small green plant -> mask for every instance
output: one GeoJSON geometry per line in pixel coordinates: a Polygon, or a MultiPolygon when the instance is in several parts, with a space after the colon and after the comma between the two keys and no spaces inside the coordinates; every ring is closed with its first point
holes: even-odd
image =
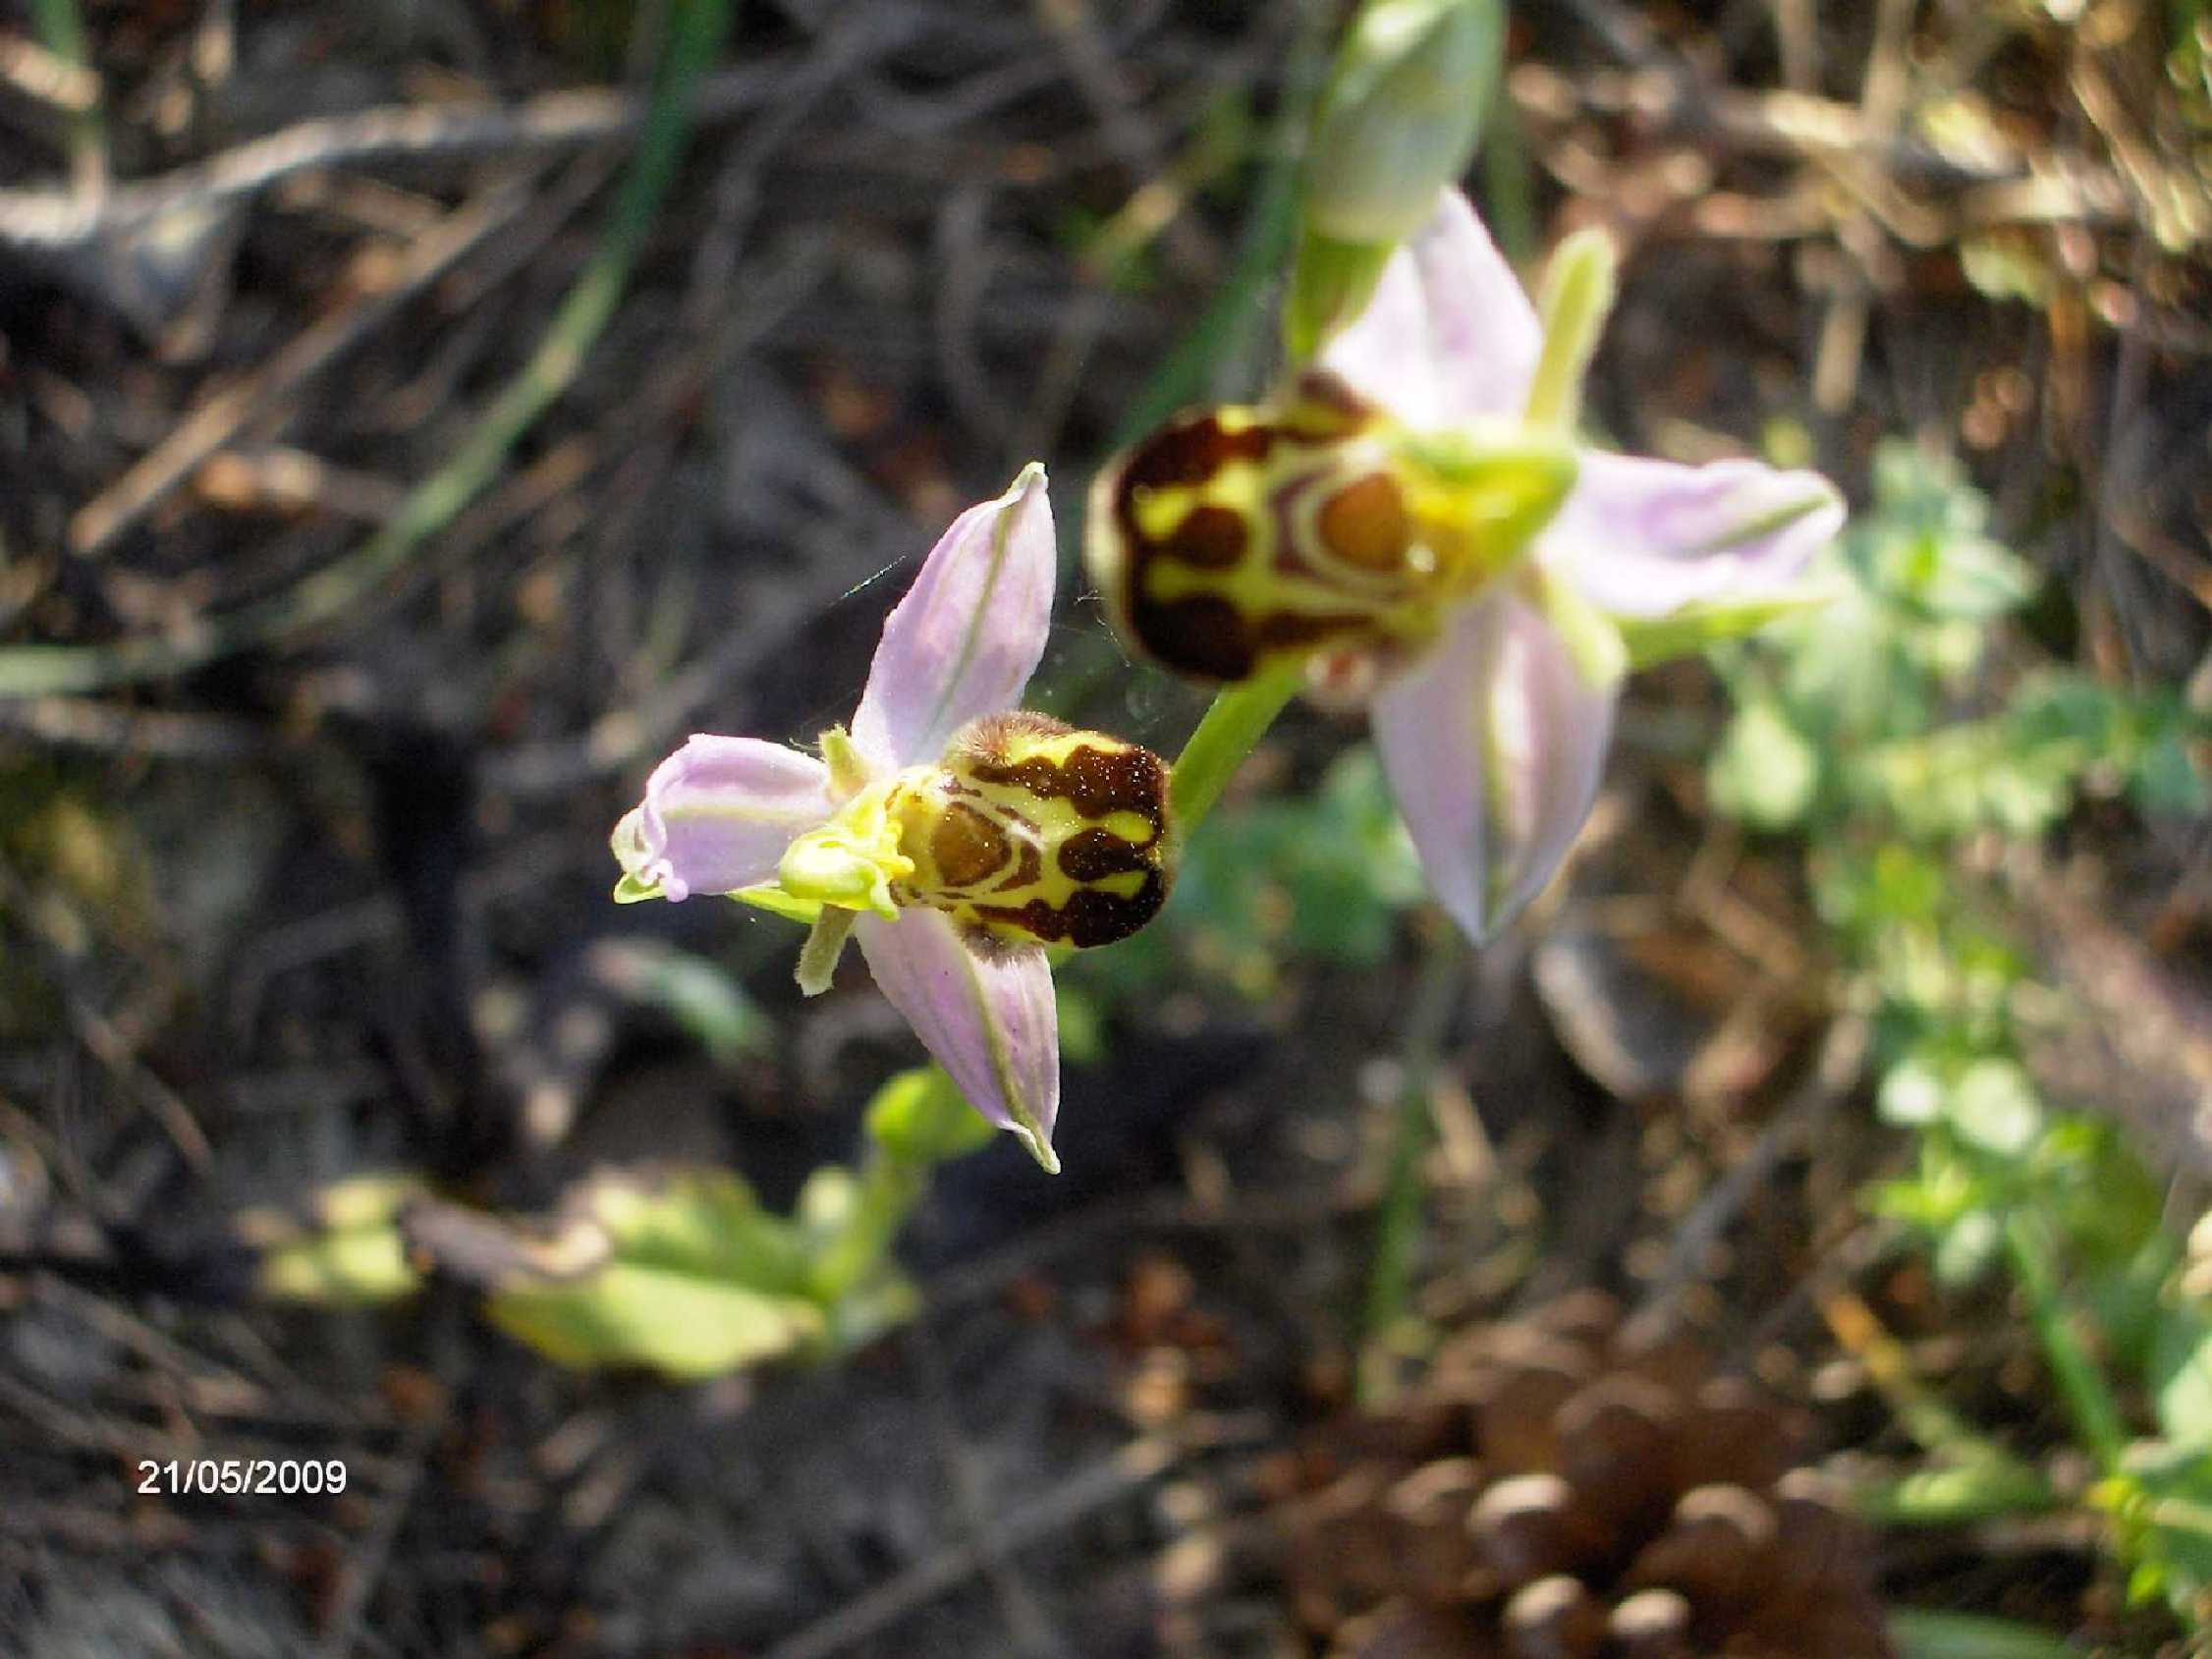
{"type": "Polygon", "coordinates": [[[326,1304],[368,1304],[403,1299],[420,1290],[422,1269],[433,1268],[477,1286],[491,1321],[558,1363],[580,1368],[636,1367],[681,1380],[703,1378],[772,1360],[836,1358],[911,1315],[916,1296],[891,1255],[898,1231],[925,1189],[932,1165],[977,1149],[992,1134],[941,1072],[919,1067],[886,1081],[864,1113],[865,1149],[857,1168],[829,1164],[812,1171],[788,1217],[764,1208],[742,1177],[726,1169],[686,1164],[595,1175],[571,1191],[555,1216],[536,1218],[496,1214],[445,1200],[416,1178],[394,1173],[357,1177],[324,1189],[305,1218],[248,1217],[240,1230],[261,1252],[260,1289],[273,1299],[326,1304]]]}
{"type": "MultiPolygon", "coordinates": [[[[1871,1017],[1877,1111],[1916,1135],[1914,1169],[1872,1194],[1873,1206],[1925,1240],[1938,1278],[1955,1287],[2006,1272],[2020,1295],[2075,1439],[2097,1475],[2078,1499],[2107,1517],[2106,1540],[2135,1601],[2162,1599],[2192,1629],[2212,1618],[2212,1310],[2182,1285],[2183,1248],[2164,1224],[2161,1191],[2111,1122],[2046,1101],[2024,1061],[2033,968],[2006,928],[1992,849],[2051,833],[2087,798],[2123,799],[2146,816],[2203,812],[2208,793],[2189,756],[2207,724],[2175,694],[2114,689],[2078,672],[2000,662],[1997,627],[2035,596],[2033,573],[1986,532],[1986,503],[1946,465],[1901,443],[1878,457],[1874,505],[1832,553],[1826,573],[1837,597],[1720,659],[1737,710],[1709,770],[1712,798],[1722,810],[1758,830],[1803,834],[1814,901],[1839,949],[1850,1000],[1871,1017]]],[[[1946,1411],[1907,1424],[1945,1464],[1869,1499],[1892,1521],[1947,1521],[2067,1502],[2037,1470],[1946,1411]]]]}

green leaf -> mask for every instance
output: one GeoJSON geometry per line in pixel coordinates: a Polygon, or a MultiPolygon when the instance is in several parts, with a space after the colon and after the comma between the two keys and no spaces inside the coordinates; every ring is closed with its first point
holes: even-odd
{"type": "Polygon", "coordinates": [[[2023,1157],[2033,1146],[2045,1128],[2044,1108],[2028,1075],[2017,1061],[1984,1058],[1966,1067],[1952,1091],[1945,1116],[1961,1136],[1985,1150],[2010,1158],[2023,1157]]]}
{"type": "Polygon", "coordinates": [[[2023,742],[2016,728],[2004,720],[1963,723],[1879,747],[1864,757],[1858,773],[1881,807],[1909,835],[1924,840],[1960,837],[1985,826],[2022,838],[2042,834],[2068,812],[2087,751],[2069,742],[2023,742]]]}
{"type": "Polygon", "coordinates": [[[2105,1260],[2097,1240],[2084,1237],[2074,1211],[2062,1213],[2061,1226],[2075,1261],[2079,1296],[2100,1333],[2102,1346],[2115,1367],[2124,1376],[2152,1379],[2166,1315],[2170,1309],[2166,1295],[2177,1255],[2173,1243],[2161,1233],[2144,1242],[2130,1258],[2105,1260]]]}
{"type": "Polygon", "coordinates": [[[1887,1072],[1882,1078],[1877,1091],[1877,1114],[1888,1123],[1908,1126],[1926,1125],[1940,1118],[1949,1083],[1943,1070],[1926,1054],[1912,1054],[1887,1072]]]}
{"type": "Polygon", "coordinates": [[[1939,1282],[1956,1290],[1979,1281],[1992,1269],[2002,1248],[2002,1232],[1997,1216],[1989,1209],[1975,1208],[1958,1217],[1938,1238],[1930,1262],[1939,1282]]]}
{"type": "Polygon", "coordinates": [[[662,1010],[704,1048],[717,1064],[728,1066],[745,1057],[764,1055],[773,1047],[774,1027],[767,1016],[721,966],[707,958],[674,949],[649,939],[605,940],[593,948],[593,965],[603,982],[633,1002],[662,1010]]]}
{"type": "MultiPolygon", "coordinates": [[[[2178,721],[2175,726],[2155,734],[2128,769],[2129,798],[2138,810],[2151,817],[2198,817],[2212,809],[2212,782],[2192,758],[2189,740],[2178,721]]],[[[2194,741],[2203,743],[2203,734],[2197,733],[2194,741]]]]}
{"type": "Polygon", "coordinates": [[[829,1309],[829,1340],[834,1353],[847,1354],[911,1321],[921,1308],[921,1295],[912,1282],[894,1268],[886,1266],[838,1297],[829,1309]]]}
{"type": "MultiPolygon", "coordinates": [[[[1924,931],[1943,912],[1953,887],[1948,865],[1917,847],[1894,840],[1880,844],[1869,859],[1848,845],[1819,859],[1814,864],[1815,895],[1824,919],[1847,934],[1872,935],[1876,940],[1905,931],[1924,931]]],[[[1876,963],[1871,966],[1886,972],[1886,964],[1876,963]]]]}
{"type": "Polygon", "coordinates": [[[673,1270],[613,1263],[576,1284],[515,1289],[495,1295],[486,1305],[491,1321],[557,1363],[581,1369],[636,1365],[681,1380],[701,1379],[748,1367],[823,1344],[829,1331],[824,1310],[807,1300],[758,1292],[727,1281],[691,1277],[673,1270]]]}
{"type": "Polygon", "coordinates": [[[403,1208],[425,1189],[412,1174],[383,1173],[352,1178],[325,1189],[314,1199],[310,1221],[305,1227],[293,1218],[256,1212],[239,1218],[239,1233],[266,1249],[256,1279],[260,1293],[273,1299],[335,1305],[366,1305],[404,1298],[419,1290],[420,1280],[411,1261],[397,1221],[403,1208]]]}
{"type": "Polygon", "coordinates": [[[1956,462],[1903,442],[1889,442],[1878,450],[1875,468],[1876,512],[1863,524],[1858,552],[1877,591],[1936,618],[1984,623],[2018,608],[2034,592],[2038,580],[2031,566],[1983,533],[1989,511],[1985,497],[1963,481],[1956,462]]]}
{"type": "Polygon", "coordinates": [[[1818,555],[1805,579],[1806,588],[1832,596],[1821,608],[1778,616],[1758,643],[1781,653],[1779,685],[1783,708],[1793,725],[1831,752],[1842,752],[1923,730],[1933,710],[1933,688],[1909,647],[1914,631],[1924,626],[1874,587],[1861,556],[1866,531],[1854,526],[1842,544],[1818,555]]]}
{"type": "Polygon", "coordinates": [[[807,1242],[796,1227],[761,1210],[743,1179],[722,1170],[684,1169],[649,1182],[615,1176],[589,1182],[573,1201],[555,1233],[500,1274],[486,1310],[495,1323],[558,1362],[581,1368],[640,1365],[679,1379],[706,1377],[825,1346],[830,1325],[824,1309],[806,1296],[807,1242]]]}
{"type": "Polygon", "coordinates": [[[2039,1149],[2035,1174],[2043,1204],[2053,1212],[2074,1254],[2093,1267],[2108,1272],[2148,1272],[2160,1282],[2171,1269],[2178,1250],[2162,1227],[2167,1193],[2110,1122],[2074,1112],[2055,1119],[2039,1149]]]}
{"type": "Polygon", "coordinates": [[[2032,596],[2039,581],[2032,568],[2001,544],[1983,535],[1930,535],[1895,543],[1888,549],[1900,564],[1901,587],[1936,618],[1986,623],[2017,610],[2032,596]]]}
{"type": "Polygon", "coordinates": [[[1780,831],[1801,824],[1816,798],[1820,781],[1819,753],[1771,699],[1759,698],[1741,707],[1723,737],[1710,765],[1708,779],[1715,805],[1723,812],[1761,831],[1780,831]]]}
{"type": "MultiPolygon", "coordinates": [[[[1868,1193],[1868,1206],[1873,1212],[1934,1235],[1956,1226],[1969,1214],[1985,1213],[1987,1184],[1974,1180],[1960,1159],[1952,1157],[1943,1168],[1925,1168],[1920,1176],[1878,1185],[1868,1193]]],[[[1924,1155],[1923,1165],[1931,1163],[1924,1155]]]]}
{"type": "Polygon", "coordinates": [[[1964,1614],[1899,1608],[1891,1612],[1889,1626],[1900,1659],[2081,1659],[2080,1650],[2058,1634],[2009,1621],[1964,1614]]]}
{"type": "Polygon", "coordinates": [[[2128,1448],[2121,1480],[2104,1482],[2098,1492],[2114,1515],[2126,1554],[2135,1560],[2143,1592],[2163,1596],[2184,1622],[2200,1630],[2212,1615],[2212,1452],[2203,1447],[2143,1440],[2128,1448]]]}
{"type": "Polygon", "coordinates": [[[2163,1308],[2152,1343],[2149,1371],[2157,1419],[2163,1437],[2179,1445],[2212,1452],[2212,1313],[2194,1300],[2163,1308]]]}
{"type": "Polygon", "coordinates": [[[263,1262],[259,1277],[260,1292],[273,1299],[310,1301],[332,1305],[363,1305],[403,1299],[417,1292],[421,1282],[407,1258],[404,1243],[395,1227],[383,1226],[324,1234],[275,1250],[263,1262]]]}
{"type": "Polygon", "coordinates": [[[804,1283],[807,1263],[803,1244],[791,1224],[761,1208],[745,1179],[731,1171],[709,1168],[682,1168],[650,1181],[608,1177],[585,1186],[587,1210],[604,1230],[618,1257],[646,1266],[704,1275],[778,1290],[794,1289],[804,1283]]]}
{"type": "Polygon", "coordinates": [[[2189,816],[2212,807],[2212,789],[2192,759],[2191,748],[2212,734],[2212,725],[2172,690],[2111,687],[2079,672],[2049,672],[2024,681],[2012,696],[2005,716],[2020,748],[2055,747],[2073,755],[2090,787],[2124,788],[2138,809],[2152,816],[2189,816]]]}

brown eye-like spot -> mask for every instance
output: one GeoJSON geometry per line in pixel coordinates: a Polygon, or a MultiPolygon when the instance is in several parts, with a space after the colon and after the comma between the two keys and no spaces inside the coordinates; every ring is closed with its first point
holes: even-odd
{"type": "Polygon", "coordinates": [[[1083,950],[1113,943],[1136,933],[1156,915],[1165,903],[1168,883],[1158,870],[1150,872],[1136,893],[1125,898],[1097,889],[1086,888],[1074,895],[1067,906],[1069,942],[1083,950]]]}
{"type": "Polygon", "coordinates": [[[1057,861],[1062,872],[1078,883],[1095,881],[1111,875],[1144,870],[1153,867],[1158,856],[1151,842],[1138,845],[1102,829],[1088,829],[1070,837],[1059,847],[1057,861]]]}
{"type": "Polygon", "coordinates": [[[1137,813],[1158,829],[1163,819],[1168,773],[1159,758],[1138,746],[1107,742],[1078,744],[1060,761],[1039,753],[1017,761],[979,761],[972,766],[973,777],[985,784],[1014,784],[1037,798],[1066,800],[1081,817],[1096,819],[1118,810],[1137,813]]]}
{"type": "MultiPolygon", "coordinates": [[[[1234,461],[1263,459],[1276,438],[1271,428],[1257,424],[1232,429],[1215,414],[1207,413],[1176,418],[1131,452],[1123,468],[1116,492],[1126,513],[1134,490],[1197,485],[1234,461]]],[[[1134,520],[1125,516],[1126,528],[1135,530],[1134,520]]]]}
{"type": "Polygon", "coordinates": [[[1321,506],[1317,523],[1323,542],[1334,556],[1369,571],[1386,574],[1402,569],[1410,540],[1410,526],[1402,492],[1396,480],[1378,471],[1341,488],[1321,506]]]}
{"type": "Polygon", "coordinates": [[[1089,887],[1074,893],[1059,910],[1039,898],[1020,907],[977,906],[974,913],[984,923],[1014,928],[1030,937],[1050,943],[1067,943],[1082,950],[1112,943],[1137,932],[1158,913],[1167,897],[1167,883],[1160,871],[1152,870],[1135,893],[1125,897],[1089,887]]]}
{"type": "Polygon", "coordinates": [[[1135,745],[1115,744],[1108,747],[1076,747],[1063,766],[1067,797],[1085,817],[1100,817],[1117,810],[1136,813],[1158,828],[1162,821],[1167,784],[1167,771],[1157,756],[1135,745]]]}
{"type": "Polygon", "coordinates": [[[1304,650],[1329,644],[1334,641],[1355,641],[1364,639],[1370,627],[1368,619],[1355,613],[1326,613],[1310,614],[1277,611],[1260,618],[1255,631],[1260,648],[1272,650],[1304,650]]]}
{"type": "Polygon", "coordinates": [[[967,888],[983,883],[1012,860],[1012,850],[1004,831],[984,813],[957,801],[948,805],[931,829],[930,851],[939,881],[950,888],[967,888]]]}
{"type": "Polygon", "coordinates": [[[1188,512],[1162,549],[1164,553],[1188,565],[1204,569],[1232,569],[1244,555],[1248,543],[1248,530],[1242,516],[1230,508],[1205,504],[1188,512]]]}
{"type": "Polygon", "coordinates": [[[1250,676],[1258,664],[1242,611],[1228,599],[1214,596],[1191,596],[1165,603],[1141,599],[1130,607],[1131,627],[1140,644],[1163,664],[1182,672],[1220,681],[1239,681],[1250,676]]]}
{"type": "Polygon", "coordinates": [[[1032,841],[1023,840],[1018,843],[1016,861],[992,886],[992,891],[1016,890],[1035,884],[1042,874],[1041,856],[1037,847],[1032,841]]]}

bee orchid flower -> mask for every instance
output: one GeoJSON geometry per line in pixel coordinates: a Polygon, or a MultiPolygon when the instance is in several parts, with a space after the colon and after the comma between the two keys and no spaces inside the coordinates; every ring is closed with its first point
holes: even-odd
{"type": "Polygon", "coordinates": [[[1788,607],[1804,563],[1841,528],[1843,502],[1826,478],[1739,460],[1692,467],[1598,452],[1572,433],[1581,376],[1611,302],[1611,251],[1593,237],[1573,239],[1556,254],[1540,314],[1462,194],[1446,190],[1425,226],[1385,266],[1369,304],[1273,403],[1182,415],[1110,465],[1094,487],[1085,553],[1125,636],[1171,668],[1229,682],[1300,664],[1317,694],[1365,705],[1387,777],[1439,903],[1477,940],[1495,935],[1558,869],[1596,797],[1621,679],[1631,665],[1744,630],[1788,607]]]}
{"type": "Polygon", "coordinates": [[[1166,767],[1147,749],[1019,710],[1021,695],[1047,642],[1057,553],[1044,472],[1032,464],[1002,498],[968,509],[947,530],[889,618],[852,724],[823,733],[818,756],[753,738],[696,735],[651,773],[642,802],[620,821],[611,844],[624,871],[618,902],[717,893],[811,923],[797,974],[807,995],[826,989],[847,938],[856,938],[877,984],[978,1112],[1020,1137],[1047,1171],[1059,1167],[1051,1142],[1060,1090],[1056,1006],[1046,947],[1107,944],[1143,926],[1165,902],[1172,863],[1166,767]]]}

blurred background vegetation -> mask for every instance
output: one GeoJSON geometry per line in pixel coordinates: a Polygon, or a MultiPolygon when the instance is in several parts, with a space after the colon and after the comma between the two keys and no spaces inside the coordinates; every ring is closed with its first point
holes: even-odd
{"type": "Polygon", "coordinates": [[[2212,13],[2198,0],[1529,0],[1513,8],[1503,95],[1469,186],[1524,269],[1570,228],[1608,227],[1625,263],[1586,415],[1609,443],[1690,462],[1740,452],[1826,469],[1854,504],[1821,611],[1632,686],[1604,799],[1568,874],[1506,941],[1468,962],[1430,909],[1358,725],[1294,712],[1194,844],[1160,925],[1063,973],[1068,1088],[1057,1182],[1003,1142],[973,1151],[862,974],[802,1009],[785,922],[722,906],[614,908],[606,834],[651,761],[694,728],[809,740],[854,702],[884,609],[941,524],[1037,456],[1053,468],[1067,580],[1040,686],[1054,711],[1173,750],[1203,699],[1120,657],[1073,562],[1088,470],[1177,406],[1266,387],[1302,123],[1349,7],[1318,0],[39,0],[0,12],[0,1648],[32,1655],[1377,1652],[1380,1610],[1443,1606],[1421,1651],[1522,1651],[1391,1576],[1488,1499],[1421,1435],[1438,1399],[1493,1398],[1532,1340],[1632,1371],[1653,1352],[1563,1292],[1677,1320],[1724,1372],[1754,1379],[1876,1539],[1864,1554],[1912,1652],[2201,1652],[2212,1609],[2212,13]],[[340,1497],[141,1492],[139,1460],[346,1459],[340,1497]],[[914,1206],[892,1267],[866,1230],[914,1206]]]}

